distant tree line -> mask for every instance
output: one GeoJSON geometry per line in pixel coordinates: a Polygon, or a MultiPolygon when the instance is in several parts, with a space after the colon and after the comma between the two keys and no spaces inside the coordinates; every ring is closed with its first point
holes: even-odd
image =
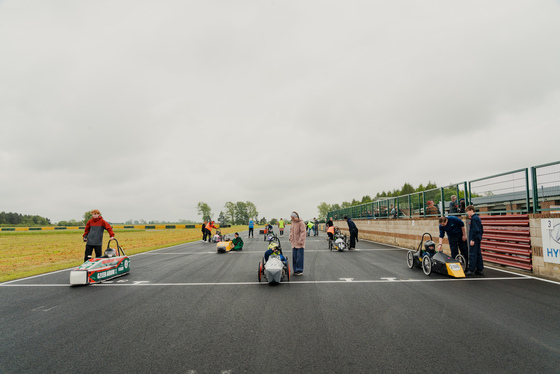
{"type": "MultiPolygon", "coordinates": [[[[266,222],[266,218],[258,219],[258,212],[255,204],[249,201],[245,202],[239,201],[235,203],[231,202],[226,202],[224,206],[224,211],[220,211],[217,221],[222,225],[228,224],[237,225],[247,224],[251,218],[257,223],[266,222]]],[[[197,210],[203,221],[213,220],[213,214],[209,205],[203,202],[199,202],[197,205],[197,210]]]]}
{"type": "Polygon", "coordinates": [[[24,226],[28,227],[41,226],[46,226],[51,225],[50,219],[35,215],[24,215],[20,213],[8,212],[1,211],[0,216],[0,226],[24,226]]]}
{"type": "MultiPolygon", "coordinates": [[[[0,226],[7,227],[19,226],[20,227],[29,227],[52,226],[52,225],[73,227],[76,226],[84,226],[92,216],[91,211],[86,211],[83,215],[82,220],[77,220],[73,219],[69,220],[63,220],[56,223],[55,224],[51,223],[50,219],[35,215],[24,215],[19,213],[5,212],[4,211],[0,213],[0,226]]],[[[146,224],[196,224],[196,221],[181,219],[171,222],[154,220],[146,221],[143,219],[138,220],[130,219],[125,222],[125,224],[145,225],[146,224]]]]}

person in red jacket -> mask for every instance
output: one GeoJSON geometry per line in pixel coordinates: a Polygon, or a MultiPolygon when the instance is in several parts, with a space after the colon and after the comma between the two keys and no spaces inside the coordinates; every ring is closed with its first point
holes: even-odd
{"type": "Polygon", "coordinates": [[[99,210],[96,209],[91,211],[93,217],[87,222],[83,236],[84,243],[86,242],[84,262],[91,258],[93,250],[95,250],[96,257],[102,257],[102,247],[104,230],[107,230],[111,239],[114,239],[114,233],[111,226],[103,219],[99,210]]]}

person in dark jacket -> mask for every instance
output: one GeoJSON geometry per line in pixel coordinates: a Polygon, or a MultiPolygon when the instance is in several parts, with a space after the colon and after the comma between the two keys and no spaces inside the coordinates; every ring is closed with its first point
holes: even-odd
{"type": "Polygon", "coordinates": [[[344,218],[347,222],[349,229],[350,235],[350,239],[349,250],[351,250],[355,249],[356,242],[358,234],[358,229],[354,222],[353,223],[352,219],[347,217],[348,216],[344,216],[344,218]]]}
{"type": "Polygon", "coordinates": [[[462,220],[455,216],[451,216],[447,217],[441,217],[439,220],[439,231],[440,229],[438,250],[441,250],[444,236],[447,233],[449,244],[451,251],[451,257],[456,258],[459,252],[462,254],[466,261],[468,261],[468,257],[467,238],[464,224],[462,220]]]}
{"type": "Polygon", "coordinates": [[[470,220],[469,236],[470,244],[469,258],[468,271],[464,274],[468,276],[474,274],[479,275],[483,275],[483,270],[484,268],[482,255],[480,246],[483,234],[483,226],[480,217],[475,212],[474,206],[470,205],[466,207],[466,212],[470,220]]]}
{"type": "Polygon", "coordinates": [[[84,243],[86,242],[84,262],[91,258],[92,253],[94,249],[96,257],[102,257],[102,252],[103,236],[104,230],[107,230],[110,236],[110,239],[114,239],[114,233],[110,224],[103,219],[99,210],[96,209],[92,211],[92,218],[87,222],[83,236],[84,243]]]}
{"type": "Polygon", "coordinates": [[[203,235],[203,237],[202,241],[205,242],[207,237],[207,233],[206,228],[207,223],[208,222],[204,221],[201,227],[201,231],[203,235]]]}

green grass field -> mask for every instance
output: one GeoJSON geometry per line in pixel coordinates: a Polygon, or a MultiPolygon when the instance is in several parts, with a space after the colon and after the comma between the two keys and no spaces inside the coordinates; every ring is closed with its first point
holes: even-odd
{"type": "MultiPolygon", "coordinates": [[[[77,266],[83,263],[85,244],[82,240],[83,231],[79,230],[69,231],[40,231],[0,232],[0,282],[12,280],[77,266]]],[[[115,237],[128,256],[130,255],[175,245],[200,240],[202,237],[200,229],[139,230],[127,229],[115,229],[115,237]]],[[[221,229],[222,234],[232,234],[238,231],[247,230],[247,226],[235,226],[221,229]]],[[[103,251],[109,239],[109,235],[105,231],[103,251]]]]}

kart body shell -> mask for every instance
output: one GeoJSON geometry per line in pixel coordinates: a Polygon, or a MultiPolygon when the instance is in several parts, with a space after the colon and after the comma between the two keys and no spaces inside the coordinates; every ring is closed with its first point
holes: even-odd
{"type": "Polygon", "coordinates": [[[231,251],[234,247],[233,242],[230,240],[225,240],[217,243],[216,247],[217,249],[217,253],[225,253],[231,251]]]}
{"type": "Polygon", "coordinates": [[[265,264],[264,266],[264,270],[263,274],[265,279],[267,280],[269,284],[280,283],[282,279],[286,276],[284,268],[284,264],[280,258],[276,256],[271,256],[265,264]]]}
{"type": "Polygon", "coordinates": [[[217,230],[215,235],[212,236],[209,240],[210,242],[217,243],[221,242],[223,240],[222,237],[220,230],[217,230]]]}
{"type": "Polygon", "coordinates": [[[343,251],[349,247],[348,238],[337,228],[336,227],[334,235],[333,233],[333,239],[328,238],[329,244],[329,248],[332,252],[333,249],[339,251],[343,251]]]}
{"type": "Polygon", "coordinates": [[[265,263],[264,255],[262,259],[259,263],[258,280],[260,282],[264,279],[271,285],[279,284],[280,282],[285,280],[289,282],[290,278],[290,266],[288,260],[282,261],[283,256],[281,250],[281,244],[279,238],[273,234],[269,238],[269,242],[277,243],[278,252],[271,254],[265,263]]]}
{"type": "Polygon", "coordinates": [[[343,251],[347,248],[347,244],[344,236],[340,237],[339,237],[334,240],[333,248],[338,251],[343,251]]]}
{"type": "Polygon", "coordinates": [[[429,275],[434,272],[458,278],[464,278],[465,276],[463,266],[461,262],[442,252],[436,252],[433,256],[425,255],[420,258],[419,253],[412,251],[408,251],[407,258],[407,263],[410,268],[418,267],[422,268],[425,274],[429,275]],[[409,266],[411,262],[413,265],[409,266]]]}
{"type": "MultiPolygon", "coordinates": [[[[130,259],[124,252],[117,242],[118,252],[114,251],[119,255],[112,257],[107,257],[93,258],[88,260],[81,265],[70,272],[70,285],[85,285],[99,283],[121,276],[128,274],[130,271],[130,259]]],[[[115,239],[111,239],[108,244],[108,250],[109,248],[109,243],[115,239]]]]}
{"type": "Polygon", "coordinates": [[[433,272],[457,278],[464,278],[465,276],[464,271],[466,267],[466,262],[464,258],[460,253],[456,258],[454,258],[442,252],[436,252],[430,256],[427,252],[422,250],[424,235],[430,235],[430,241],[432,236],[428,233],[424,233],[417,251],[409,250],[407,253],[407,264],[410,269],[417,267],[422,268],[425,274],[429,275],[433,272]]]}

